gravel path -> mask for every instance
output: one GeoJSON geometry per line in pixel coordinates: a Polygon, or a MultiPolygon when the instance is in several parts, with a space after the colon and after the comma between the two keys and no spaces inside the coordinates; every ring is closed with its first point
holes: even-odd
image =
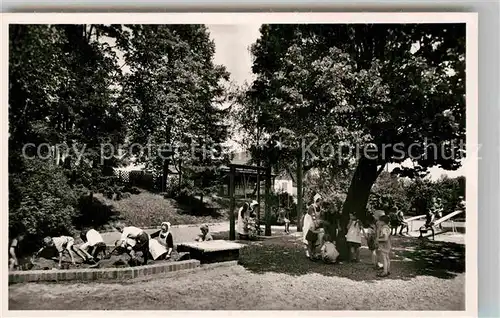
{"type": "Polygon", "coordinates": [[[125,284],[109,283],[67,284],[34,284],[14,285],[9,287],[9,310],[16,310],[154,310],[337,310],[464,310],[464,288],[465,278],[463,273],[452,279],[441,279],[430,276],[418,276],[410,280],[389,279],[370,282],[356,281],[346,278],[325,276],[315,273],[298,276],[276,273],[255,274],[240,266],[233,266],[201,270],[194,272],[179,272],[174,276],[164,276],[134,281],[125,284]]]}

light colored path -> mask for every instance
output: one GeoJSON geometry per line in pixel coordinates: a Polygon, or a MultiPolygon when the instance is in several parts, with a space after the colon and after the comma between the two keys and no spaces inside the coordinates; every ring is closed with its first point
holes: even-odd
{"type": "MultiPolygon", "coordinates": [[[[194,241],[200,233],[200,229],[199,228],[201,224],[197,225],[185,225],[177,226],[173,225],[171,228],[171,232],[175,243],[194,241]]],[[[120,232],[107,232],[101,234],[105,243],[109,245],[113,245],[116,240],[120,239],[120,232]]],[[[209,224],[210,230],[212,232],[220,232],[229,230],[229,223],[217,223],[215,224],[209,224]]],[[[145,231],[149,234],[155,233],[159,229],[146,229],[145,231]]]]}
{"type": "Polygon", "coordinates": [[[409,280],[387,279],[368,282],[332,276],[325,276],[318,274],[309,274],[298,276],[274,273],[255,274],[239,266],[208,269],[198,272],[177,272],[175,276],[154,277],[147,280],[130,280],[126,284],[112,283],[64,284],[36,284],[14,285],[9,287],[9,310],[16,310],[168,310],[464,310],[465,296],[464,284],[465,280],[463,273],[452,279],[441,279],[430,276],[418,276],[409,280]]]}
{"type": "MultiPolygon", "coordinates": [[[[175,244],[186,242],[191,242],[195,240],[200,232],[199,228],[202,224],[198,224],[194,225],[172,225],[171,231],[175,244]]],[[[120,232],[106,232],[101,234],[103,239],[107,245],[114,245],[115,241],[120,238],[120,232]]],[[[211,232],[215,233],[220,232],[229,231],[229,221],[224,223],[208,224],[211,232]]],[[[284,231],[284,226],[272,226],[272,231],[284,231]]],[[[146,229],[145,231],[149,234],[155,233],[159,229],[146,229]]],[[[290,226],[290,231],[296,231],[296,227],[290,226]]],[[[264,226],[261,227],[264,229],[264,226]]]]}

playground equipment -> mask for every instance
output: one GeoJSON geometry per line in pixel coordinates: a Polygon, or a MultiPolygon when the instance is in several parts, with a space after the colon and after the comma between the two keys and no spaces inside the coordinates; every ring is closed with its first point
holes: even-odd
{"type": "MultiPolygon", "coordinates": [[[[427,232],[427,230],[431,230],[432,236],[434,241],[435,234],[434,227],[435,227],[439,225],[457,215],[464,212],[463,210],[459,210],[451,213],[439,219],[431,224],[431,226],[427,227],[425,225],[423,226],[419,229],[420,233],[420,237],[423,237],[423,234],[427,232]]],[[[452,232],[454,227],[454,223],[452,221],[452,232]]],[[[455,230],[456,232],[456,227],[455,230]]]]}
{"type": "Polygon", "coordinates": [[[403,220],[408,224],[408,229],[409,231],[413,231],[413,221],[415,221],[426,217],[426,215],[419,215],[417,216],[411,217],[407,219],[403,220]]]}
{"type": "MultiPolygon", "coordinates": [[[[259,178],[262,173],[265,178],[265,236],[271,236],[271,208],[269,202],[270,202],[271,184],[272,178],[271,169],[269,166],[265,167],[248,165],[230,164],[229,167],[229,185],[230,207],[230,239],[231,241],[235,240],[236,236],[235,226],[236,222],[235,211],[236,208],[235,203],[235,176],[239,170],[245,170],[256,171],[259,178]]],[[[257,223],[260,230],[260,209],[258,205],[257,210],[257,223]]],[[[258,179],[258,190],[257,192],[258,196],[257,201],[260,206],[260,179],[258,179]]]]}
{"type": "Polygon", "coordinates": [[[188,252],[192,258],[201,262],[201,264],[221,262],[234,261],[238,261],[240,250],[245,246],[242,244],[221,240],[215,240],[211,241],[181,243],[177,246],[177,252],[188,252]]]}

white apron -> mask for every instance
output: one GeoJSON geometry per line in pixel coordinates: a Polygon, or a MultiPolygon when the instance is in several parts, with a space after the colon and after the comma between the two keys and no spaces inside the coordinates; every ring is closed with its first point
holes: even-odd
{"type": "Polygon", "coordinates": [[[303,229],[302,227],[303,235],[303,242],[304,244],[308,244],[306,237],[307,234],[310,229],[314,229],[314,223],[311,215],[307,214],[305,214],[303,221],[303,229]]]}
{"type": "MultiPolygon", "coordinates": [[[[237,228],[237,233],[244,235],[248,235],[248,231],[246,231],[244,220],[245,218],[241,216],[241,213],[243,209],[243,207],[241,207],[238,211],[237,228]]],[[[247,211],[245,214],[249,213],[248,212],[248,209],[247,211]]]]}
{"type": "Polygon", "coordinates": [[[161,243],[154,239],[150,239],[149,242],[149,251],[152,256],[154,260],[158,259],[159,257],[167,253],[167,250],[161,243]]]}

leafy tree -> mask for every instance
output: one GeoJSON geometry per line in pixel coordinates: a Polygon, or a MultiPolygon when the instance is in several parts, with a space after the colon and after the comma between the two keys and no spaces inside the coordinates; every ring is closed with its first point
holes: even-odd
{"type": "MultiPolygon", "coordinates": [[[[116,55],[109,43],[100,41],[100,37],[108,34],[114,28],[96,25],[15,25],[10,28],[10,84],[9,112],[10,128],[9,148],[12,153],[20,155],[23,146],[27,143],[57,145],[57,152],[52,155],[57,163],[64,164],[63,158],[67,156],[65,168],[78,169],[78,152],[84,152],[87,156],[83,158],[92,163],[95,168],[101,164],[100,149],[103,142],[111,143],[115,146],[125,138],[124,121],[124,113],[116,102],[117,92],[116,85],[120,79],[116,55]]],[[[103,168],[110,164],[118,164],[107,160],[103,168]]]]}
{"type": "Polygon", "coordinates": [[[72,189],[68,187],[68,181],[62,167],[56,165],[52,162],[36,159],[32,160],[24,160],[24,171],[13,176],[9,176],[9,231],[16,229],[23,229],[29,235],[29,240],[34,240],[38,245],[43,237],[49,235],[57,236],[63,234],[72,234],[73,228],[73,221],[77,214],[74,208],[76,204],[77,194],[72,189]]]}
{"type": "Polygon", "coordinates": [[[392,208],[396,207],[406,213],[410,210],[410,203],[408,200],[403,181],[397,176],[388,172],[382,172],[372,188],[369,201],[370,207],[374,210],[383,210],[389,212],[392,208]]]}
{"type": "Polygon", "coordinates": [[[216,146],[227,139],[227,127],[222,119],[227,111],[219,107],[226,97],[222,83],[229,76],[224,67],[213,64],[215,44],[211,41],[206,27],[199,25],[133,25],[126,28],[131,29],[132,35],[125,54],[125,59],[130,68],[125,84],[123,99],[134,111],[131,126],[131,142],[142,144],[150,143],[162,147],[153,149],[153,153],[134,154],[154,170],[161,170],[163,174],[162,189],[165,187],[169,172],[168,168],[173,162],[181,174],[185,170],[194,177],[203,179],[202,186],[207,185],[208,180],[213,180],[215,170],[222,162],[214,157],[224,157],[216,146]],[[211,148],[216,148],[214,156],[210,153],[211,148]]]}
{"type": "Polygon", "coordinates": [[[465,137],[465,88],[464,84],[465,24],[434,25],[428,24],[394,25],[375,24],[357,25],[264,25],[261,29],[261,37],[253,47],[254,60],[253,71],[258,76],[253,85],[257,100],[266,106],[266,115],[272,119],[265,129],[271,134],[287,130],[293,137],[292,148],[298,149],[303,136],[313,132],[316,142],[301,160],[314,166],[333,161],[331,156],[315,158],[322,145],[329,142],[335,145],[347,142],[347,147],[340,147],[335,162],[341,164],[356,159],[356,166],[343,209],[344,227],[351,212],[364,219],[368,199],[372,186],[387,163],[400,163],[410,158],[416,163],[416,169],[397,169],[396,173],[412,177],[435,165],[450,170],[457,169],[463,156],[461,140],[465,137]],[[368,154],[355,155],[350,152],[353,146],[369,150],[368,154]],[[441,151],[429,146],[434,143],[441,151]]]}
{"type": "Polygon", "coordinates": [[[123,34],[119,26],[91,25],[10,25],[9,30],[9,202],[9,224],[26,226],[27,231],[38,239],[42,236],[71,232],[77,198],[82,195],[81,186],[94,190],[99,181],[112,167],[120,163],[116,160],[102,160],[99,147],[105,142],[115,145],[122,141],[126,133],[124,123],[127,112],[117,104],[117,85],[121,78],[117,57],[109,41],[102,41],[103,37],[114,37],[119,43],[123,34]],[[42,151],[37,153],[36,147],[43,144],[49,145],[38,149],[42,151]]]}

